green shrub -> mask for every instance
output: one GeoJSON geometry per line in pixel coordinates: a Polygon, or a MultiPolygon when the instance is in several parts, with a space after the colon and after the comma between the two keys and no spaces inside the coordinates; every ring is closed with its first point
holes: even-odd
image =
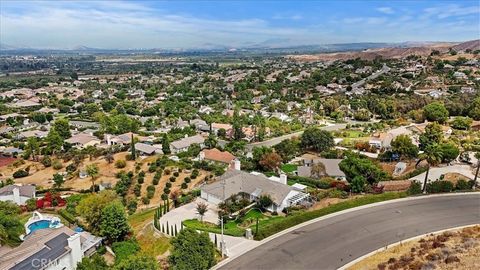
{"type": "Polygon", "coordinates": [[[119,169],[125,168],[126,166],[126,161],[124,160],[116,160],[115,163],[115,167],[119,169]]]}
{"type": "Polygon", "coordinates": [[[147,197],[142,197],[142,202],[143,204],[148,205],[150,203],[150,199],[147,197]]]}
{"type": "Polygon", "coordinates": [[[63,168],[63,165],[61,161],[57,159],[52,162],[52,166],[55,170],[59,170],[63,168]]]}
{"type": "Polygon", "coordinates": [[[176,177],[180,176],[179,175],[179,172],[177,171],[172,174],[176,177]]]}
{"type": "Polygon", "coordinates": [[[29,173],[25,170],[19,169],[21,170],[18,170],[13,173],[13,177],[16,178],[21,178],[25,177],[29,175],[29,173]]]}
{"type": "Polygon", "coordinates": [[[472,180],[468,181],[461,179],[462,180],[458,180],[455,187],[456,190],[470,190],[472,189],[475,182],[472,180]]]}
{"type": "Polygon", "coordinates": [[[412,181],[412,182],[408,190],[407,191],[408,195],[414,195],[422,193],[422,186],[420,182],[416,181],[412,181]]]}
{"type": "Polygon", "coordinates": [[[77,221],[76,220],[75,216],[70,213],[65,209],[60,209],[58,212],[61,217],[62,217],[71,224],[76,224],[77,221]]]}
{"type": "Polygon", "coordinates": [[[176,177],[173,176],[169,178],[170,183],[171,182],[175,182],[176,181],[176,177]]]}
{"type": "Polygon", "coordinates": [[[52,166],[52,161],[50,157],[46,156],[42,158],[41,162],[45,167],[49,167],[52,166]]]}
{"type": "Polygon", "coordinates": [[[154,197],[155,191],[155,186],[151,185],[147,187],[147,196],[150,200],[151,199],[154,197]]]}
{"type": "Polygon", "coordinates": [[[114,253],[115,253],[115,263],[117,264],[122,261],[124,260],[131,255],[139,251],[140,247],[136,241],[132,240],[127,240],[129,241],[116,242],[112,244],[112,248],[114,253]]]}
{"type": "Polygon", "coordinates": [[[188,188],[188,184],[184,182],[181,184],[181,189],[187,189],[188,188]]]}
{"type": "Polygon", "coordinates": [[[426,188],[428,193],[434,193],[451,192],[454,188],[454,187],[453,183],[449,181],[438,180],[436,181],[435,181],[428,183],[426,188]]]}
{"type": "Polygon", "coordinates": [[[141,186],[140,184],[136,184],[134,187],[134,193],[138,198],[141,194],[141,186]]]}
{"type": "Polygon", "coordinates": [[[184,182],[186,183],[190,183],[191,181],[192,180],[188,177],[185,177],[184,182]]]}

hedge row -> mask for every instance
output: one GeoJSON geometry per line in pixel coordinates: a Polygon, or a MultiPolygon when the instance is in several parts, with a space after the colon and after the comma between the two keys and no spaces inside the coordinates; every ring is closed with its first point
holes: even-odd
{"type": "Polygon", "coordinates": [[[281,219],[277,219],[266,225],[259,228],[258,233],[255,237],[256,240],[261,240],[269,236],[304,222],[323,216],[336,212],[356,207],[373,203],[406,197],[408,195],[403,192],[399,193],[392,192],[376,195],[368,195],[355,199],[338,203],[321,209],[310,211],[298,212],[281,219]]]}

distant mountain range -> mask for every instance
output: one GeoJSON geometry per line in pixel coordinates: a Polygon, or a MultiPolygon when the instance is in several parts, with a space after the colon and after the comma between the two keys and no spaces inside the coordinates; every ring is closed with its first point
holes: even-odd
{"type": "Polygon", "coordinates": [[[450,48],[458,52],[462,52],[466,50],[472,50],[470,51],[480,50],[480,40],[466,41],[468,42],[458,43],[435,42],[425,43],[410,43],[408,44],[402,43],[402,46],[386,46],[378,48],[370,48],[363,50],[351,50],[332,52],[331,53],[325,52],[314,54],[302,54],[288,55],[287,57],[300,61],[326,61],[343,60],[359,58],[367,60],[371,60],[378,57],[387,58],[402,58],[410,55],[429,56],[433,50],[437,50],[443,53],[447,52],[450,48]]]}
{"type": "Polygon", "coordinates": [[[82,45],[67,49],[48,49],[24,47],[12,46],[4,43],[0,43],[0,54],[11,54],[21,52],[25,53],[29,52],[33,53],[48,52],[71,53],[90,54],[115,53],[181,53],[204,52],[265,52],[294,54],[317,53],[348,52],[355,52],[389,48],[390,49],[403,49],[405,50],[413,48],[432,48],[436,47],[447,48],[451,47],[459,51],[467,49],[475,50],[480,48],[480,44],[479,40],[475,40],[462,43],[448,42],[417,42],[385,43],[365,42],[355,43],[321,44],[290,46],[293,40],[287,39],[272,39],[257,43],[248,43],[242,44],[237,47],[222,45],[223,44],[207,43],[192,49],[165,49],[161,48],[141,49],[136,48],[132,49],[110,49],[94,48],[82,45]]]}

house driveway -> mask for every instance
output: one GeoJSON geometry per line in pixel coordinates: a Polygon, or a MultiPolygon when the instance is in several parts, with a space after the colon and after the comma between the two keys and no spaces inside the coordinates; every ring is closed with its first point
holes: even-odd
{"type": "MultiPolygon", "coordinates": [[[[441,175],[448,173],[458,173],[463,175],[471,179],[474,179],[474,174],[473,174],[471,166],[467,165],[462,165],[458,164],[456,165],[448,166],[431,168],[429,173],[428,180],[433,181],[439,179],[441,175]]],[[[419,181],[422,185],[423,187],[423,183],[425,178],[426,172],[425,172],[421,174],[409,179],[409,180],[414,181],[419,181]]]]}
{"type": "MultiPolygon", "coordinates": [[[[195,201],[177,208],[171,210],[160,218],[160,226],[165,225],[166,227],[167,221],[169,226],[175,226],[176,224],[179,230],[181,227],[182,221],[190,219],[198,219],[201,217],[197,214],[196,207],[198,203],[202,202],[208,205],[208,209],[203,218],[204,221],[216,224],[218,223],[218,207],[214,204],[210,203],[199,197],[195,201]]],[[[231,257],[240,254],[257,246],[260,242],[252,240],[249,240],[243,237],[235,237],[227,235],[224,235],[224,239],[227,249],[227,256],[231,257]]],[[[213,243],[215,242],[215,233],[208,233],[213,243]]],[[[220,248],[221,235],[217,233],[217,244],[220,248]]]]}
{"type": "Polygon", "coordinates": [[[195,201],[192,202],[177,208],[173,209],[164,215],[160,219],[160,226],[162,225],[166,226],[167,222],[169,226],[173,225],[173,226],[177,225],[178,228],[181,228],[181,225],[184,220],[193,219],[200,219],[200,217],[197,213],[196,208],[198,203],[202,202],[208,205],[208,211],[204,214],[203,220],[209,222],[216,224],[218,223],[218,210],[216,205],[208,202],[203,199],[198,197],[195,201]]]}

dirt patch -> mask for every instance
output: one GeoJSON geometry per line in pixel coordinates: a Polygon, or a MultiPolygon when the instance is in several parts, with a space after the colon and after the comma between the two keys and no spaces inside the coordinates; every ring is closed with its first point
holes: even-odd
{"type": "Polygon", "coordinates": [[[456,185],[456,184],[459,180],[463,180],[467,181],[472,180],[467,177],[461,174],[457,173],[447,173],[445,174],[444,175],[444,180],[449,181],[456,185]]]}
{"type": "Polygon", "coordinates": [[[445,269],[449,270],[460,269],[480,269],[480,262],[477,257],[480,252],[480,226],[472,226],[461,230],[445,232],[438,235],[431,235],[418,240],[410,241],[393,247],[369,257],[361,261],[349,268],[351,270],[381,269],[445,269]]]}

